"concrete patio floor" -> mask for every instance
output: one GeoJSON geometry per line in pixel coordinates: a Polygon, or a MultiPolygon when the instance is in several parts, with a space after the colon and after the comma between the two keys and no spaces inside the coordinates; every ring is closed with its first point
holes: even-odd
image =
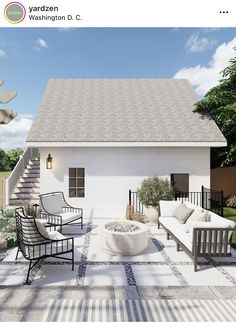
{"type": "Polygon", "coordinates": [[[129,286],[123,287],[114,287],[110,286],[89,288],[90,287],[73,287],[69,286],[57,287],[38,287],[26,286],[18,287],[0,287],[0,321],[41,321],[42,316],[49,299],[72,299],[76,300],[91,299],[164,299],[201,300],[236,300],[236,287],[204,287],[200,286],[192,287],[173,286],[169,287],[152,287],[148,286],[136,287],[129,286]]]}
{"type": "MultiPolygon", "coordinates": [[[[106,254],[100,250],[98,243],[99,239],[98,232],[98,223],[104,219],[90,217],[85,220],[85,225],[83,231],[76,227],[78,234],[74,234],[75,228],[71,227],[65,228],[63,233],[67,236],[75,236],[75,271],[71,271],[71,265],[66,262],[49,258],[41,262],[35,269],[31,276],[31,285],[25,285],[28,262],[21,256],[15,261],[16,248],[7,253],[0,263],[0,321],[42,321],[48,310],[49,303],[61,301],[65,303],[69,301],[88,300],[102,301],[107,300],[130,300],[134,301],[165,300],[175,300],[180,303],[185,300],[189,302],[198,300],[203,302],[214,301],[224,302],[231,301],[236,302],[236,257],[215,260],[209,264],[203,259],[198,271],[194,273],[192,260],[183,251],[177,252],[175,242],[167,239],[164,230],[158,229],[156,225],[148,225],[150,236],[150,242],[144,254],[132,257],[114,256],[106,254]]],[[[231,303],[231,310],[236,319],[236,303],[231,303]]]]}
{"type": "MultiPolygon", "coordinates": [[[[30,278],[32,286],[36,287],[53,286],[65,286],[98,287],[112,286],[117,287],[133,286],[137,287],[148,286],[157,286],[161,287],[172,286],[236,286],[236,250],[232,249],[233,257],[227,257],[210,259],[210,262],[203,258],[200,262],[197,272],[194,272],[193,261],[183,250],[177,253],[175,240],[168,240],[165,231],[157,228],[155,224],[146,224],[149,230],[149,241],[148,246],[143,253],[135,256],[125,256],[108,254],[101,249],[99,245],[99,240],[103,238],[99,234],[98,225],[107,218],[91,215],[85,219],[83,231],[80,227],[68,226],[63,229],[63,234],[68,237],[74,236],[75,246],[75,270],[71,271],[71,265],[68,261],[52,258],[47,258],[39,263],[33,270],[30,278]]],[[[16,262],[15,258],[17,247],[7,253],[0,263],[0,286],[20,286],[24,285],[27,273],[28,263],[20,253],[16,262]]]]}

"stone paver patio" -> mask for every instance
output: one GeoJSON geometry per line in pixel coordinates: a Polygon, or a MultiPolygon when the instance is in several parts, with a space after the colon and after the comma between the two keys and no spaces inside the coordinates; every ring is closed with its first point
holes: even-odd
{"type": "Polygon", "coordinates": [[[157,229],[157,225],[148,225],[150,232],[150,239],[148,247],[144,254],[131,257],[107,255],[99,247],[98,224],[105,219],[91,216],[84,221],[86,223],[82,232],[78,227],[65,227],[63,234],[67,236],[75,236],[75,272],[71,271],[71,265],[62,261],[49,258],[42,262],[34,270],[31,277],[32,282],[30,286],[24,285],[28,266],[28,262],[21,256],[16,261],[14,260],[16,249],[9,252],[0,264],[0,321],[40,321],[47,305],[49,300],[64,299],[79,300],[88,299],[92,300],[111,299],[115,300],[124,299],[131,299],[136,300],[140,299],[201,300],[231,300],[236,299],[236,257],[212,260],[210,264],[203,259],[197,273],[194,274],[192,260],[182,251],[177,253],[175,242],[171,240],[167,240],[165,232],[161,229],[157,229]],[[76,231],[80,234],[75,235],[76,231]]]}

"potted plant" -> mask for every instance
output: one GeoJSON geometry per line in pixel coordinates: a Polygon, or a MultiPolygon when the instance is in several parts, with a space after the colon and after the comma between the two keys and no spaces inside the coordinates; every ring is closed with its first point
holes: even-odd
{"type": "Polygon", "coordinates": [[[157,176],[152,176],[145,179],[143,180],[140,187],[137,191],[139,200],[145,207],[144,213],[148,220],[153,223],[157,223],[159,201],[162,200],[172,200],[173,198],[173,191],[169,182],[168,179],[163,179],[157,176]]]}

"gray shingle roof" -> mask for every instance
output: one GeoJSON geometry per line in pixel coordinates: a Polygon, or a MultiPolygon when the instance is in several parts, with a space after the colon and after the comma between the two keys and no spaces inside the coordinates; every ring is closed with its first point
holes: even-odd
{"type": "Polygon", "coordinates": [[[224,142],[225,139],[213,120],[198,113],[193,113],[193,105],[197,101],[197,97],[187,80],[179,79],[51,79],[48,83],[39,111],[34,121],[26,142],[224,142]]]}

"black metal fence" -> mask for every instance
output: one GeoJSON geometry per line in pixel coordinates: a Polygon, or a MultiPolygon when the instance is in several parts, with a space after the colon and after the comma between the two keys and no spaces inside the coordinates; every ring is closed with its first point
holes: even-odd
{"type": "Polygon", "coordinates": [[[137,192],[132,192],[133,191],[129,190],[129,205],[134,207],[134,212],[139,212],[143,214],[143,209],[144,205],[142,204],[138,198],[137,192]]]}
{"type": "Polygon", "coordinates": [[[201,188],[201,192],[175,192],[175,200],[188,201],[205,209],[213,212],[223,217],[223,191],[216,191],[211,189],[205,188],[203,185],[201,188]]]}
{"type": "MultiPolygon", "coordinates": [[[[201,188],[201,192],[175,192],[175,200],[181,200],[182,202],[187,201],[194,204],[202,207],[203,208],[213,212],[223,217],[223,191],[217,191],[206,188],[202,186],[201,188]]],[[[138,212],[143,213],[143,208],[144,206],[140,201],[138,197],[137,192],[133,192],[129,189],[129,205],[134,207],[134,212],[138,212]]]]}

